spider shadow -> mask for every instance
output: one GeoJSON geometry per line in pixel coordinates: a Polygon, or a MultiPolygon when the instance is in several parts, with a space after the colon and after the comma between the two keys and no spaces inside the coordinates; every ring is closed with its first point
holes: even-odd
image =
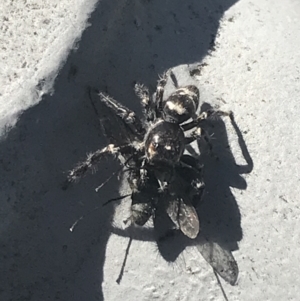
{"type": "MultiPolygon", "coordinates": [[[[253,162],[246,145],[241,132],[234,119],[230,123],[233,128],[238,139],[238,143],[245,161],[246,165],[237,165],[229,145],[225,122],[220,118],[215,119],[210,119],[206,120],[202,127],[212,138],[211,142],[213,149],[213,154],[210,154],[207,143],[201,140],[196,143],[201,155],[191,146],[186,147],[190,154],[198,158],[201,165],[203,165],[203,175],[205,186],[205,193],[196,208],[201,224],[201,233],[198,238],[200,240],[195,239],[195,244],[200,244],[205,240],[216,243],[226,250],[231,252],[238,249],[238,243],[243,237],[243,233],[241,225],[241,214],[236,200],[231,190],[231,187],[241,190],[247,190],[247,185],[246,181],[241,174],[249,174],[253,169],[253,162]]],[[[179,252],[174,249],[176,244],[173,243],[167,254],[173,255],[168,259],[175,258],[179,252]]],[[[213,109],[211,105],[207,103],[203,103],[201,107],[201,112],[213,109]]],[[[167,260],[168,257],[162,254],[167,260]]]]}
{"type": "MultiPolygon", "coordinates": [[[[198,147],[200,151],[199,161],[203,164],[204,172],[204,179],[206,192],[201,203],[197,208],[202,227],[202,234],[210,240],[218,243],[228,250],[238,250],[238,242],[242,239],[243,235],[241,224],[241,214],[236,200],[231,190],[231,187],[241,190],[247,190],[247,185],[246,181],[242,176],[242,174],[250,173],[253,169],[253,162],[247,148],[241,132],[234,119],[230,123],[233,128],[238,139],[238,143],[246,163],[245,165],[237,165],[229,144],[227,133],[224,121],[220,118],[216,119],[210,119],[205,122],[203,128],[213,139],[211,141],[213,148],[213,154],[216,155],[217,159],[208,152],[207,144],[198,140],[198,147]]],[[[201,107],[201,112],[212,109],[211,105],[204,103],[201,107]]],[[[188,149],[192,152],[194,150],[188,149]]]]}

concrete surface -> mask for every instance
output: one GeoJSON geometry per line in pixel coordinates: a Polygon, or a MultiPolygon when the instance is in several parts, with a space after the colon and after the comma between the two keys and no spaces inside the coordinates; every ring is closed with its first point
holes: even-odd
{"type": "Polygon", "coordinates": [[[299,22],[300,4],[297,0],[274,1],[269,0],[159,1],[75,1],[31,1],[5,1],[0,4],[1,76],[0,122],[2,137],[0,144],[1,181],[0,218],[1,247],[0,300],[199,300],[225,300],[210,266],[203,258],[195,245],[176,241],[166,247],[166,253],[155,244],[150,235],[137,232],[131,246],[121,284],[116,283],[128,243],[128,232],[113,234],[115,224],[123,226],[122,220],[128,216],[128,200],[96,210],[81,221],[73,233],[68,230],[75,220],[109,198],[118,196],[120,187],[116,179],[111,181],[97,194],[94,189],[118,166],[111,161],[103,162],[96,175],[90,175],[66,190],[61,188],[67,171],[88,153],[106,145],[100,130],[99,123],[86,92],[87,85],[97,87],[135,110],[140,108],[132,89],[136,80],[155,88],[158,73],[172,67],[180,83],[193,82],[200,87],[202,102],[234,111],[238,129],[226,119],[213,124],[214,142],[220,158],[219,162],[211,161],[204,153],[205,173],[208,190],[201,212],[206,232],[231,246],[240,271],[237,286],[232,286],[221,280],[228,300],[300,300],[299,273],[300,254],[299,213],[299,148],[300,134],[299,113],[300,31],[299,22]]]}

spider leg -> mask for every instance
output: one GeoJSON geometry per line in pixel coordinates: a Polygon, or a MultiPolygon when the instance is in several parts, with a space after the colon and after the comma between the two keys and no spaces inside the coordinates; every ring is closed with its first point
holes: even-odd
{"type": "Polygon", "coordinates": [[[190,122],[186,123],[182,125],[181,126],[184,131],[187,131],[193,128],[198,126],[204,121],[209,118],[217,118],[223,116],[227,116],[232,120],[234,119],[232,111],[227,111],[215,110],[211,109],[203,112],[196,117],[195,119],[190,122]]]}
{"type": "Polygon", "coordinates": [[[171,72],[172,71],[168,70],[161,75],[163,76],[159,76],[159,78],[156,90],[155,97],[156,111],[157,117],[159,117],[161,116],[162,108],[162,103],[163,99],[164,89],[166,85],[168,77],[171,72]]]}
{"type": "Polygon", "coordinates": [[[145,130],[140,120],[132,110],[121,104],[111,97],[104,94],[105,93],[99,92],[100,99],[104,104],[115,112],[128,126],[130,130],[142,140],[144,136],[145,132],[145,130]]]}
{"type": "Polygon", "coordinates": [[[95,168],[96,165],[104,158],[108,155],[125,154],[129,154],[131,155],[134,151],[132,145],[116,146],[113,144],[109,144],[109,145],[92,153],[88,155],[85,161],[79,163],[74,169],[69,172],[68,179],[69,183],[77,180],[84,176],[91,169],[95,168]]]}
{"type": "Polygon", "coordinates": [[[203,136],[207,135],[207,134],[202,128],[198,126],[195,130],[193,130],[191,134],[189,135],[191,136],[185,137],[185,144],[189,144],[196,140],[200,139],[203,136]]]}
{"type": "MultiPolygon", "coordinates": [[[[229,117],[231,121],[234,120],[234,116],[232,111],[226,111],[210,109],[206,111],[207,116],[206,118],[218,119],[218,117],[222,117],[227,116],[229,117]]],[[[200,113],[200,116],[198,118],[202,115],[200,113]]],[[[201,119],[198,120],[201,121],[201,119]]],[[[203,117],[202,118],[203,120],[203,117]]]]}
{"type": "Polygon", "coordinates": [[[136,83],[134,88],[135,94],[140,98],[144,111],[144,115],[145,113],[148,122],[150,122],[154,121],[155,117],[155,111],[154,109],[155,105],[150,95],[149,90],[145,85],[138,83],[136,83]]]}
{"type": "Polygon", "coordinates": [[[198,140],[202,138],[204,139],[209,148],[209,152],[211,156],[218,157],[214,154],[213,149],[213,147],[211,142],[209,134],[202,128],[198,126],[191,134],[189,137],[185,137],[185,144],[189,144],[196,140],[198,140]]]}
{"type": "Polygon", "coordinates": [[[168,70],[162,74],[164,75],[159,76],[159,80],[158,81],[154,101],[150,95],[149,90],[147,87],[142,84],[137,83],[134,88],[136,95],[140,98],[142,106],[143,106],[145,114],[147,118],[147,121],[154,121],[156,117],[157,118],[161,117],[162,107],[162,103],[164,91],[164,88],[166,85],[168,77],[171,73],[171,77],[175,86],[177,85],[177,81],[175,75],[169,70],[168,70]]]}

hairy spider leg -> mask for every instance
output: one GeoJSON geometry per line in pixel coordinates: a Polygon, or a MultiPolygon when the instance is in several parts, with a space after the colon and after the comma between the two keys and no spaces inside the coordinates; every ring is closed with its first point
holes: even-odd
{"type": "Polygon", "coordinates": [[[227,112],[228,111],[214,110],[213,109],[205,111],[198,115],[196,119],[182,125],[181,126],[184,132],[192,129],[195,128],[189,137],[186,137],[185,140],[186,144],[189,144],[196,140],[203,138],[208,146],[210,155],[211,155],[217,159],[218,159],[217,155],[214,154],[213,149],[213,148],[209,134],[202,128],[200,127],[201,123],[205,122],[208,118],[214,118],[224,116],[229,116],[232,122],[233,118],[234,119],[232,110],[227,112]]]}
{"type": "Polygon", "coordinates": [[[200,140],[202,138],[204,139],[209,148],[209,152],[212,156],[213,154],[213,149],[210,137],[208,133],[202,128],[198,126],[190,135],[189,137],[185,137],[185,144],[189,144],[196,140],[200,140]]]}
{"type": "Polygon", "coordinates": [[[209,118],[215,118],[223,116],[227,116],[232,120],[234,119],[232,110],[227,112],[228,111],[215,110],[211,109],[201,113],[193,120],[189,122],[182,125],[181,126],[184,132],[190,130],[195,127],[200,126],[202,122],[209,118]]]}
{"type": "Polygon", "coordinates": [[[162,104],[164,92],[164,89],[167,83],[167,79],[169,74],[171,71],[167,70],[169,71],[164,72],[162,76],[159,76],[159,78],[157,86],[155,95],[156,113],[156,117],[159,118],[161,117],[163,109],[162,108],[162,104]]]}
{"type": "Polygon", "coordinates": [[[134,134],[142,141],[145,134],[145,129],[142,124],[141,120],[136,116],[135,112],[134,112],[111,97],[104,94],[105,93],[99,92],[100,99],[104,104],[115,112],[128,126],[131,132],[134,134]]]}
{"type": "Polygon", "coordinates": [[[104,158],[109,155],[119,155],[117,154],[126,155],[132,155],[135,151],[134,147],[130,145],[116,146],[113,144],[109,144],[109,145],[92,153],[87,156],[86,160],[78,164],[74,169],[69,172],[68,178],[69,182],[77,181],[77,180],[81,178],[90,170],[96,167],[97,164],[104,158]]]}
{"type": "Polygon", "coordinates": [[[139,83],[137,83],[134,88],[135,94],[139,97],[143,108],[144,114],[145,115],[148,122],[152,122],[154,121],[156,117],[155,112],[155,103],[154,103],[152,98],[150,95],[149,89],[144,85],[139,83]]]}
{"type": "Polygon", "coordinates": [[[178,88],[178,83],[174,73],[170,70],[165,71],[161,77],[160,75],[158,82],[155,95],[155,101],[153,101],[152,96],[151,98],[149,90],[145,85],[138,83],[136,84],[134,90],[136,94],[140,99],[148,122],[152,122],[157,118],[161,117],[162,108],[162,104],[164,91],[165,84],[166,85],[169,74],[175,87],[178,88]]]}

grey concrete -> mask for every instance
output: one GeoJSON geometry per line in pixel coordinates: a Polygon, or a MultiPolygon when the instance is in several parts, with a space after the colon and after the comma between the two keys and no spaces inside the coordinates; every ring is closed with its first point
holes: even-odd
{"type": "MultiPolygon", "coordinates": [[[[154,89],[158,74],[172,67],[180,83],[193,82],[199,86],[203,102],[235,111],[237,128],[227,120],[217,122],[211,130],[220,162],[211,161],[203,151],[208,192],[202,207],[201,219],[205,233],[231,247],[240,269],[239,282],[234,288],[222,281],[229,300],[298,300],[300,296],[298,287],[299,263],[299,148],[300,131],[298,118],[299,106],[299,4],[292,0],[279,3],[270,0],[254,1],[243,0],[239,1],[112,1],[99,1],[88,22],[92,25],[79,35],[86,25],[86,18],[93,5],[92,1],[75,5],[63,4],[56,10],[48,3],[38,9],[28,6],[28,11],[16,10],[16,4],[3,5],[16,42],[21,39],[25,45],[34,45],[25,53],[29,58],[39,58],[39,64],[28,67],[28,72],[18,74],[21,80],[2,80],[4,100],[1,104],[2,130],[8,124],[15,126],[3,134],[0,144],[1,180],[1,253],[0,300],[15,300],[223,300],[223,296],[211,269],[194,245],[183,240],[167,246],[165,255],[152,240],[150,235],[137,232],[130,250],[122,281],[119,285],[115,281],[119,274],[128,241],[127,232],[122,235],[111,234],[115,224],[125,227],[122,222],[128,215],[128,200],[123,202],[124,206],[113,204],[97,210],[82,220],[73,233],[68,230],[74,221],[106,200],[119,194],[120,185],[116,179],[111,181],[97,194],[94,189],[118,166],[110,161],[104,162],[96,175],[89,175],[77,184],[63,189],[66,172],[89,152],[106,145],[100,130],[98,119],[92,107],[86,91],[87,86],[97,87],[139,112],[139,104],[133,92],[133,84],[139,80],[154,89]],[[44,15],[59,22],[33,44],[34,34],[27,37],[24,32],[43,29],[43,25],[21,23],[21,27],[15,26],[16,20],[12,11],[17,11],[22,20],[44,20],[44,15]],[[189,71],[197,68],[201,71],[191,78],[189,71]],[[67,43],[54,43],[61,34],[67,43]],[[68,52],[77,38],[76,51],[68,52]],[[15,118],[17,111],[27,109],[19,118],[15,118]],[[59,60],[62,64],[58,76],[59,60]],[[52,89],[52,93],[39,97],[52,89]]],[[[2,58],[3,70],[12,70],[17,58],[9,60],[20,48],[11,48],[2,58]]],[[[4,41],[8,35],[2,31],[4,41]]]]}

